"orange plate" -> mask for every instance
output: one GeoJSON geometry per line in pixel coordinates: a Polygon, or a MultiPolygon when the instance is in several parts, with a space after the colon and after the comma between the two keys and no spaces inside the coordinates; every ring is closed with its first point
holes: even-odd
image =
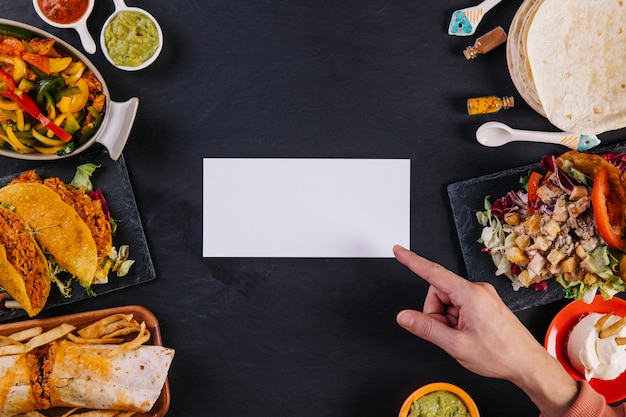
{"type": "Polygon", "coordinates": [[[424,395],[437,391],[447,391],[455,395],[461,399],[466,406],[471,417],[479,417],[480,415],[477,406],[469,394],[457,386],[449,383],[437,382],[420,387],[407,397],[403,404],[399,413],[399,417],[407,417],[410,408],[413,402],[424,395]]]}
{"type": "MultiPolygon", "coordinates": [[[[132,305],[128,306],[98,310],[43,319],[34,319],[20,322],[16,322],[0,325],[0,334],[5,336],[24,329],[39,326],[45,331],[49,330],[64,323],[70,324],[79,328],[83,327],[109,315],[121,313],[126,314],[131,313],[138,322],[144,321],[151,334],[151,339],[148,343],[153,345],[162,346],[162,341],[158,322],[155,316],[147,308],[140,306],[132,305]]],[[[161,394],[153,406],[152,410],[146,413],[137,413],[133,417],[162,417],[167,413],[170,403],[170,393],[168,381],[166,378],[161,394]]]]}
{"type": "MultiPolygon", "coordinates": [[[[567,343],[570,332],[580,318],[589,313],[600,313],[604,314],[613,312],[618,316],[626,317],[626,301],[617,297],[605,301],[601,296],[597,295],[591,304],[587,304],[582,301],[574,301],[563,308],[554,318],[549,326],[544,343],[545,347],[551,355],[557,358],[567,372],[576,380],[585,380],[584,375],[575,369],[568,358],[567,349],[567,343]]],[[[589,383],[595,390],[603,395],[609,404],[623,400],[626,396],[626,371],[616,379],[607,381],[592,378],[589,383]]]]}

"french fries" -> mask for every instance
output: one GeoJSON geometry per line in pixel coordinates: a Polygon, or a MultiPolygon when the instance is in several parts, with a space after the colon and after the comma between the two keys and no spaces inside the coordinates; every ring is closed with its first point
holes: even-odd
{"type": "Polygon", "coordinates": [[[44,332],[40,326],[26,329],[7,336],[0,336],[0,356],[28,353],[33,350],[57,340],[65,339],[78,344],[112,344],[119,345],[111,351],[112,356],[137,348],[150,340],[151,335],[144,321],[140,323],[134,319],[132,314],[113,314],[88,325],[77,330],[75,326],[68,324],[63,324],[44,332]],[[135,338],[129,339],[125,337],[136,333],[135,338]]]}
{"type": "Polygon", "coordinates": [[[599,332],[601,332],[603,329],[608,319],[612,317],[614,313],[612,312],[610,312],[601,317],[596,323],[595,325],[595,329],[599,332]]]}
{"type": "Polygon", "coordinates": [[[10,344],[17,344],[25,340],[31,339],[31,338],[36,336],[42,333],[43,329],[40,327],[31,327],[33,328],[26,329],[12,334],[7,336],[0,336],[0,346],[4,346],[10,344]]]}
{"type": "Polygon", "coordinates": [[[115,337],[121,335],[129,334],[138,331],[140,326],[133,318],[132,314],[113,314],[113,315],[106,317],[95,322],[78,331],[79,336],[86,338],[96,338],[115,337]]]}
{"type": "MultiPolygon", "coordinates": [[[[607,322],[614,314],[613,312],[609,312],[603,316],[596,322],[595,327],[599,334],[599,339],[604,339],[615,335],[626,326],[626,317],[623,317],[608,326],[605,326],[607,322]]],[[[617,337],[615,338],[617,345],[626,345],[626,337],[617,337]]]]}
{"type": "MultiPolygon", "coordinates": [[[[59,417],[71,417],[69,416],[78,417],[130,417],[136,414],[136,412],[130,411],[106,410],[92,410],[84,412],[77,413],[80,409],[74,408],[59,417]]],[[[39,412],[37,416],[24,416],[27,417],[47,417],[39,412]]]]}

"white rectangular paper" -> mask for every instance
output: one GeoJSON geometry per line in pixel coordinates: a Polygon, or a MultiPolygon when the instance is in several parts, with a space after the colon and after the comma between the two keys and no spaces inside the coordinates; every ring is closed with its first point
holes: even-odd
{"type": "Polygon", "coordinates": [[[203,162],[203,257],[241,257],[364,258],[371,257],[382,258],[393,257],[392,248],[395,243],[410,247],[410,159],[316,159],[280,158],[205,158],[203,162]]]}

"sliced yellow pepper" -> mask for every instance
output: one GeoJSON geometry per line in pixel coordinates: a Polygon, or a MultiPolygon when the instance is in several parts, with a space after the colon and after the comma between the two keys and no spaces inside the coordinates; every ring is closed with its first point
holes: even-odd
{"type": "Polygon", "coordinates": [[[53,147],[49,147],[33,146],[34,149],[43,154],[54,154],[68,145],[64,143],[65,144],[53,147]]]}
{"type": "Polygon", "coordinates": [[[0,99],[0,109],[7,110],[15,110],[20,109],[19,105],[16,103],[9,100],[0,99]]]}
{"type": "Polygon", "coordinates": [[[67,69],[68,67],[72,62],[72,58],[70,57],[64,57],[60,58],[50,58],[50,72],[51,74],[61,72],[67,69]]]}
{"type": "Polygon", "coordinates": [[[82,76],[83,73],[86,68],[86,65],[80,61],[75,61],[70,64],[62,73],[62,77],[66,80],[66,85],[72,85],[78,81],[82,76]]]}
{"type": "Polygon", "coordinates": [[[21,153],[29,153],[33,151],[26,146],[17,138],[13,132],[12,128],[10,126],[6,128],[6,136],[2,138],[8,142],[13,147],[16,152],[21,153]]]}
{"type": "Polygon", "coordinates": [[[57,108],[63,113],[74,113],[78,112],[83,109],[86,105],[88,101],[89,97],[89,88],[87,82],[81,78],[76,82],[76,86],[80,89],[80,93],[75,94],[71,94],[62,97],[60,101],[56,104],[57,108]]]}
{"type": "Polygon", "coordinates": [[[27,67],[26,63],[22,58],[18,57],[14,57],[14,62],[13,73],[12,75],[15,82],[17,82],[26,76],[27,71],[27,67]]]}
{"type": "Polygon", "coordinates": [[[24,131],[25,123],[24,118],[24,114],[22,110],[21,109],[17,109],[19,110],[16,110],[16,125],[18,130],[20,131],[24,131]]]}
{"type": "MultiPolygon", "coordinates": [[[[66,118],[66,114],[62,114],[60,115],[54,119],[53,123],[57,126],[61,126],[65,120],[66,118]]],[[[51,130],[49,129],[48,128],[47,135],[50,139],[51,138],[56,134],[51,130]]]]}
{"type": "Polygon", "coordinates": [[[11,65],[15,64],[14,63],[14,58],[11,56],[4,54],[0,54],[0,62],[11,65]]]}
{"type": "Polygon", "coordinates": [[[57,146],[66,145],[64,144],[66,143],[61,140],[57,140],[51,139],[46,136],[41,134],[35,130],[34,127],[31,131],[32,136],[40,142],[46,145],[53,147],[57,146]]]}

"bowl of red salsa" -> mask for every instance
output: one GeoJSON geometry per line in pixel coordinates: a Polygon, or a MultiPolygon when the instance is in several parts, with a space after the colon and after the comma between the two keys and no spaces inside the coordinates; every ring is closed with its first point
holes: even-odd
{"type": "Polygon", "coordinates": [[[85,51],[91,54],[95,53],[96,49],[96,45],[87,28],[87,20],[93,9],[95,0],[33,0],[33,5],[40,18],[49,25],[60,28],[66,28],[75,29],[79,35],[85,51]]]}

